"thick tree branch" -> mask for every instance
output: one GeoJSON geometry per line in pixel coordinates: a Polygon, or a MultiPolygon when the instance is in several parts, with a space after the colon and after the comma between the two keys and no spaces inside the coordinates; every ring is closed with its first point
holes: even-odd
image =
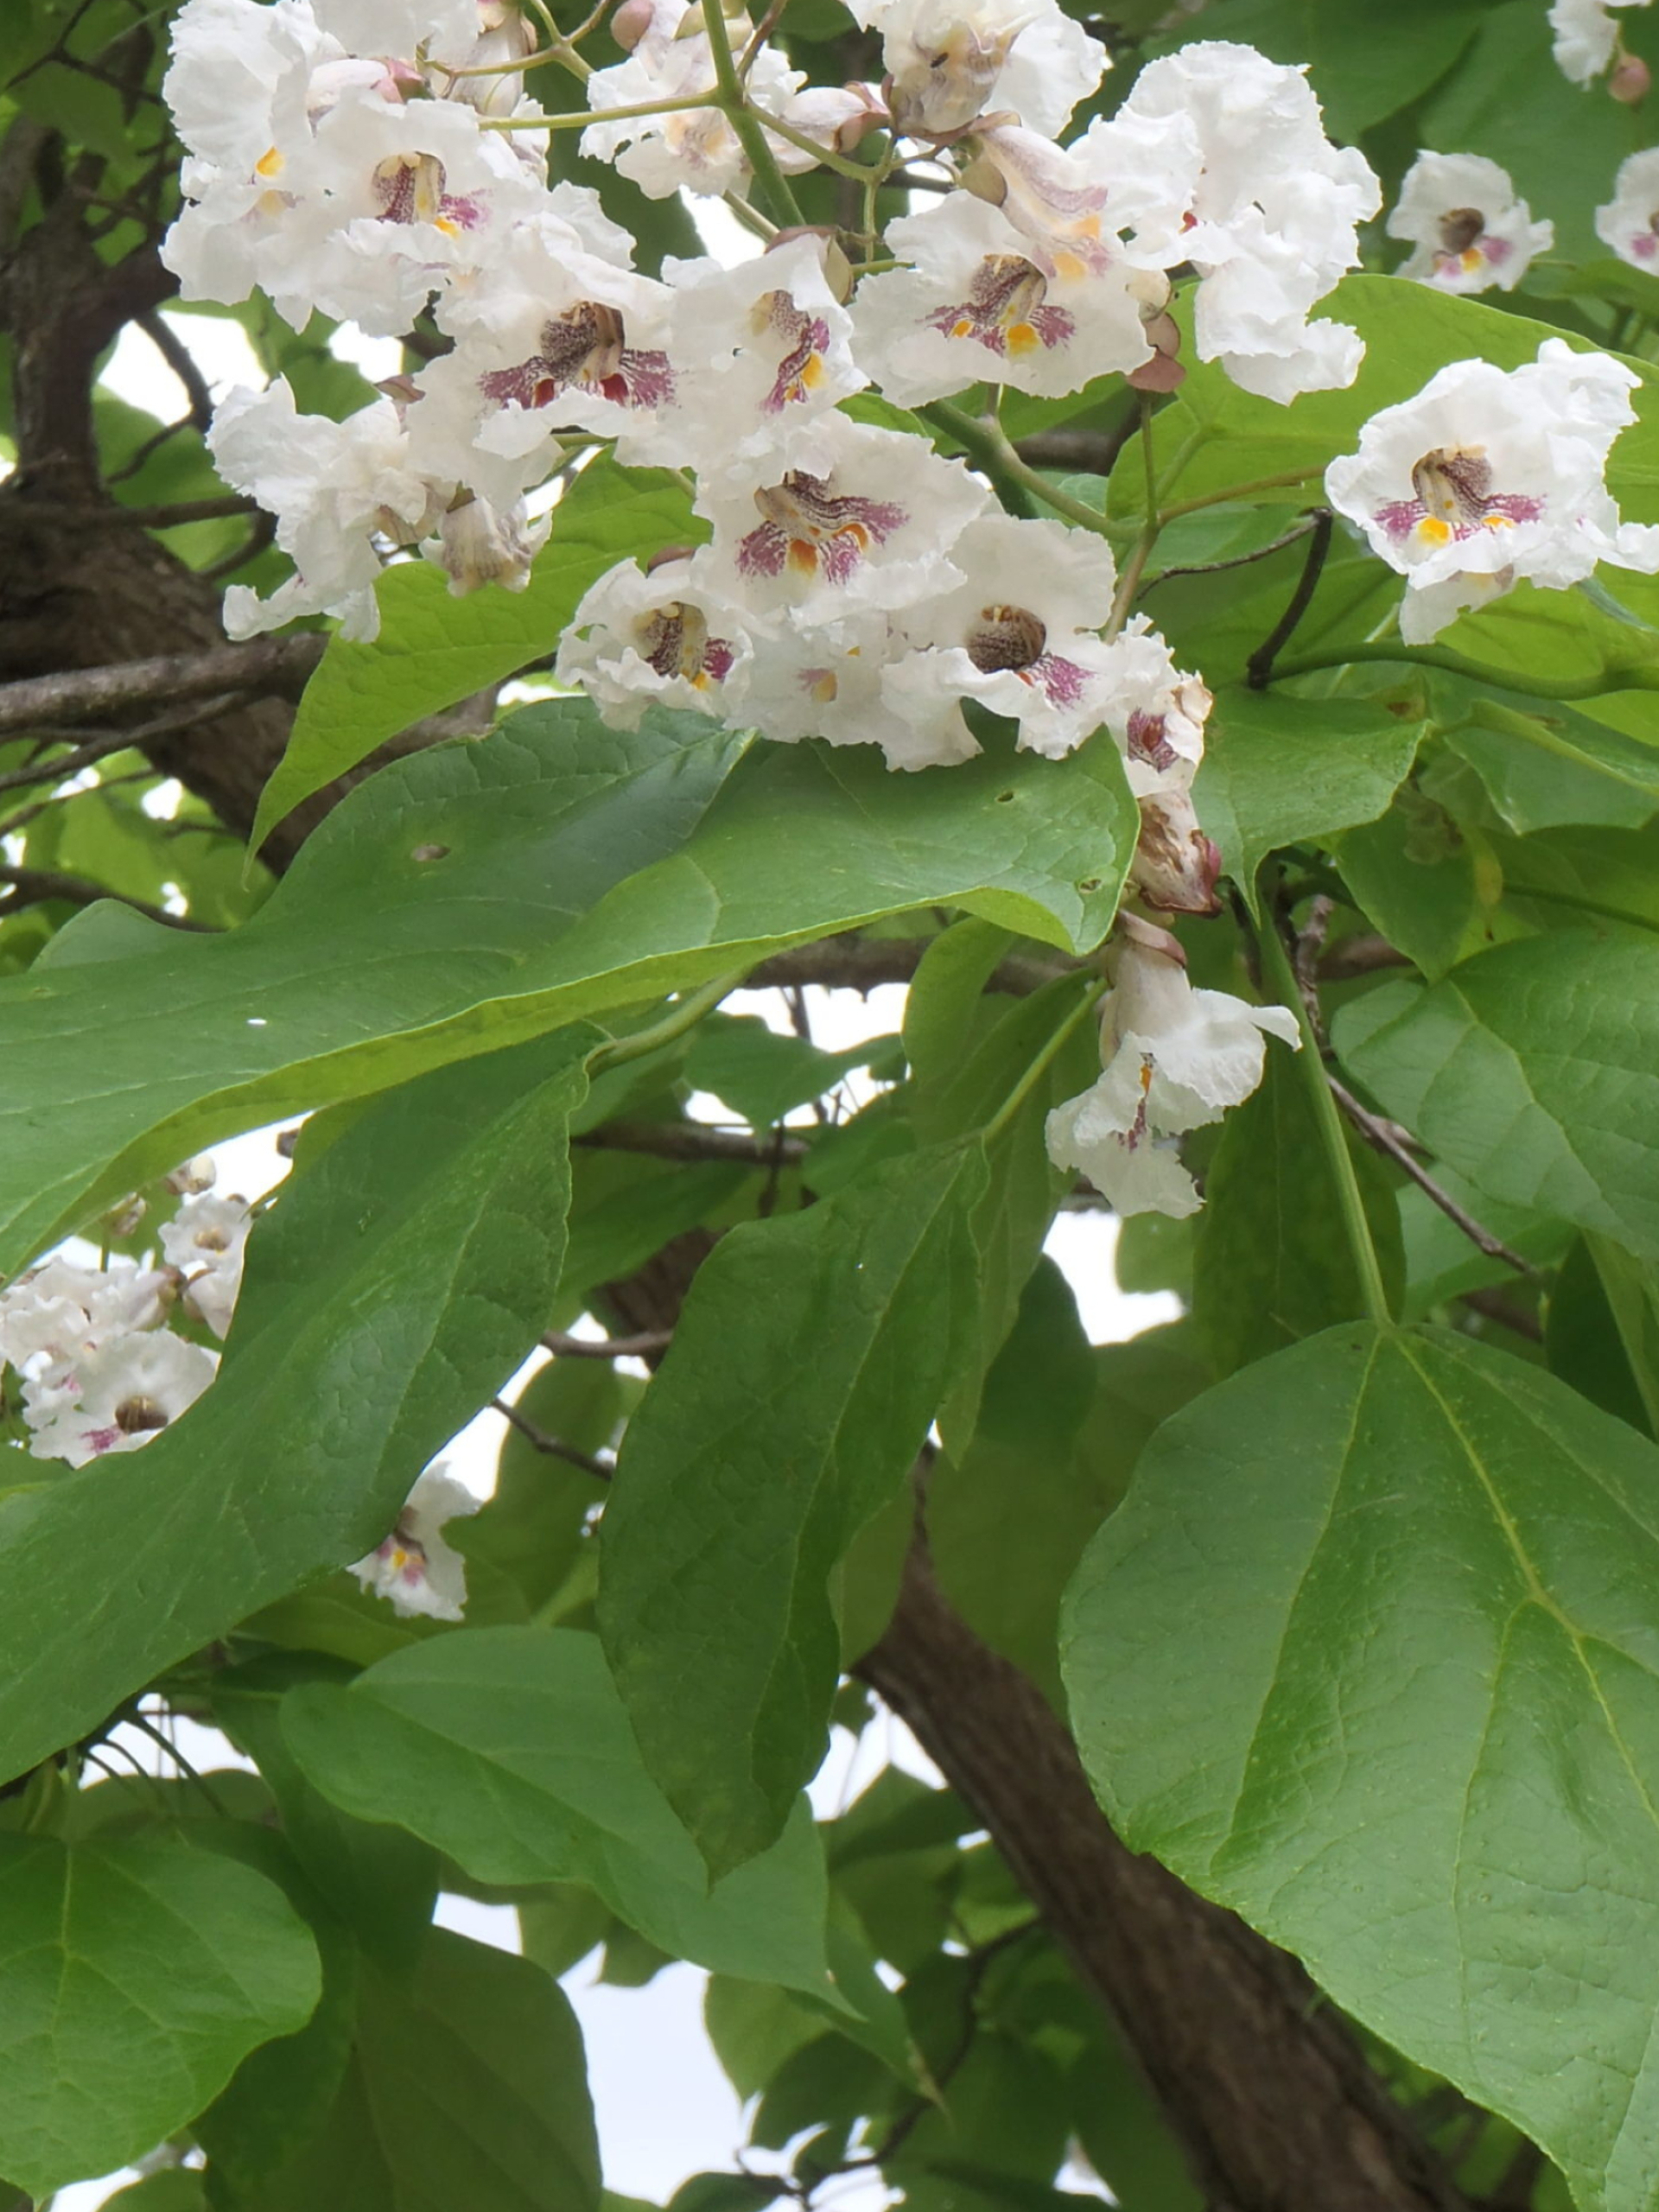
{"type": "Polygon", "coordinates": [[[141,706],[243,692],[296,696],[321,656],[327,639],[310,633],[283,639],[268,639],[67,671],[0,685],[0,733],[99,720],[141,706]]]}
{"type": "Polygon", "coordinates": [[[778,1134],[762,1138],[685,1122],[640,1122],[617,1121],[574,1137],[575,1145],[599,1149],[615,1149],[679,1160],[743,1162],[766,1166],[798,1164],[806,1157],[807,1147],[800,1139],[778,1134]]]}
{"type": "Polygon", "coordinates": [[[921,1541],[912,1547],[893,1624],[855,1670],[907,1722],[952,1785],[973,1805],[1087,1987],[1113,2012],[1180,2142],[1213,2212],[1469,2212],[1466,2202],[1298,1964],[1228,1913],[1197,1897],[1157,1862],[1127,1850],[1096,1806],[1065,1727],[1028,1678],[981,1643],[944,1600],[921,1541]]]}
{"type": "Polygon", "coordinates": [[[185,931],[206,931],[209,925],[184,916],[176,915],[148,901],[124,895],[93,880],[57,872],[0,865],[0,922],[27,907],[54,900],[86,906],[106,899],[129,906],[153,920],[185,931]]]}
{"type": "MultiPolygon", "coordinates": [[[[856,989],[865,993],[882,984],[910,982],[932,939],[925,938],[868,938],[849,933],[788,950],[760,963],[748,977],[748,988],[775,988],[811,984],[856,989]]],[[[1085,963],[1058,957],[1014,954],[997,965],[987,988],[1015,995],[1028,995],[1058,976],[1072,972],[1085,963]]]]}

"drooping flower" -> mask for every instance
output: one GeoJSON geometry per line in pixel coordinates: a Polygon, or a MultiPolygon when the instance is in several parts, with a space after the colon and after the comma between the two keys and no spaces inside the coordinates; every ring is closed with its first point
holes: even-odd
{"type": "Polygon", "coordinates": [[[810,626],[786,619],[756,636],[756,659],[750,672],[743,718],[773,741],[790,742],[817,737],[834,746],[879,745],[890,768],[906,770],[955,764],[978,749],[968,734],[893,709],[884,693],[884,678],[893,643],[886,617],[865,609],[854,609],[844,619],[810,626]]]}
{"type": "Polygon", "coordinates": [[[1134,617],[1109,648],[1097,701],[1101,718],[1122,753],[1129,790],[1139,800],[1189,788],[1204,751],[1205,726],[1213,700],[1199,677],[1177,669],[1170,647],[1143,613],[1134,617]]]}
{"type": "Polygon", "coordinates": [[[840,620],[865,609],[890,610],[913,604],[952,587],[960,577],[949,553],[962,529],[988,505],[988,494],[958,461],[943,460],[912,435],[864,427],[833,413],[797,432],[786,455],[794,461],[747,491],[735,481],[702,486],[697,505],[715,525],[711,558],[723,587],[736,602],[762,611],[792,607],[796,620],[808,624],[840,620]]]}
{"type": "Polygon", "coordinates": [[[393,399],[383,397],[340,423],[298,412],[287,379],[279,378],[261,394],[237,386],[219,406],[207,441],[220,475],[276,516],[277,543],[293,560],[296,574],[264,601],[249,587],[232,587],[225,594],[224,619],[228,635],[242,639],[276,626],[297,615],[327,612],[340,616],[345,636],[372,639],[379,620],[372,586],[383,565],[376,538],[398,544],[413,543],[436,524],[449,494],[414,466],[402,411],[393,399]]]}
{"type": "Polygon", "coordinates": [[[1096,92],[1109,63],[1105,48],[1051,0],[854,0],[851,11],[861,25],[880,31],[894,124],[900,132],[936,137],[955,133],[988,111],[1009,111],[1031,129],[1053,138],[1065,128],[1075,106],[1096,92]]]}
{"type": "Polygon", "coordinates": [[[953,589],[895,616],[894,627],[909,651],[892,660],[883,678],[883,696],[893,715],[937,730],[927,741],[935,757],[964,757],[976,749],[963,720],[962,702],[970,698],[1017,722],[1020,746],[1056,759],[1075,749],[1103,720],[1103,674],[1113,652],[1096,634],[1110,615],[1116,575],[1110,551],[1103,540],[1050,521],[1017,519],[999,513],[969,523],[951,549],[963,580],[953,589]]]}
{"type": "Polygon", "coordinates": [[[1523,578],[1558,590],[1589,576],[1602,560],[1650,574],[1659,569],[1659,527],[1624,523],[1603,480],[1608,453],[1618,431],[1635,420],[1630,396],[1638,378],[1606,354],[1574,353],[1563,340],[1544,340],[1535,361],[1509,372],[1480,359],[1454,363],[1439,372],[1414,398],[1382,410],[1363,427],[1357,453],[1334,461],[1326,474],[1326,494],[1336,509],[1363,531],[1374,551],[1408,579],[1400,632],[1408,644],[1427,642],[1464,609],[1484,604],[1523,578]]]}
{"type": "Polygon", "coordinates": [[[1225,993],[1192,988],[1179,940],[1133,916],[1121,917],[1115,983],[1102,1008],[1103,1075],[1090,1089],[1052,1111],[1046,1123],[1047,1148],[1057,1166],[1084,1174],[1122,1216],[1155,1211],[1182,1218],[1198,1211],[1203,1201],[1170,1141],[1181,1133],[1212,1122],[1254,1092],[1262,1077],[1268,1033],[1300,1047],[1297,1020],[1287,1008],[1253,1007],[1225,993]]]}
{"type": "Polygon", "coordinates": [[[1188,789],[1178,786],[1143,796],[1139,802],[1141,826],[1129,870],[1129,883],[1143,903],[1159,912],[1211,917],[1222,910],[1217,887],[1222,868],[1221,853],[1200,826],[1188,789]]]}
{"type": "Polygon", "coordinates": [[[25,1417],[32,1429],[29,1449],[35,1457],[64,1459],[75,1467],[103,1455],[139,1447],[171,1422],[200,1395],[218,1372],[219,1355],[163,1329],[115,1335],[64,1371],[54,1370],[39,1389],[25,1391],[25,1417]]]}
{"type": "Polygon", "coordinates": [[[1554,245],[1554,226],[1547,219],[1534,224],[1527,203],[1516,198],[1511,179],[1498,164],[1480,156],[1421,152],[1403,181],[1401,197],[1386,226],[1389,236],[1414,241],[1416,249],[1397,274],[1458,295],[1477,293],[1488,289],[1513,289],[1536,256],[1554,245]]]}
{"type": "Polygon", "coordinates": [[[560,683],[581,685],[613,728],[635,728],[646,707],[655,702],[734,719],[745,693],[753,651],[748,619],[719,591],[706,551],[664,562],[647,572],[626,560],[598,580],[578,605],[560,646],[556,671],[560,683]]]}
{"type": "Polygon", "coordinates": [[[423,540],[419,549],[423,557],[447,573],[451,596],[465,596],[488,584],[520,592],[529,586],[534,556],[549,537],[552,517],[548,513],[531,522],[521,501],[505,510],[468,493],[460,492],[440,519],[435,535],[423,540]]]}
{"type": "Polygon", "coordinates": [[[664,273],[675,295],[673,352],[683,381],[683,455],[705,476],[729,471],[751,477],[764,458],[781,451],[788,435],[802,423],[830,410],[869,381],[851,351],[852,321],[826,270],[827,240],[817,233],[787,238],[757,257],[725,270],[709,258],[667,261],[664,273]]]}
{"type": "Polygon", "coordinates": [[[1648,5],[1649,0],[1552,0],[1548,19],[1554,34],[1553,53],[1555,62],[1570,81],[1586,86],[1606,69],[1613,58],[1619,32],[1609,10],[1648,5]]]}
{"type": "Polygon", "coordinates": [[[1310,310],[1358,260],[1357,226],[1377,211],[1381,188],[1357,150],[1336,148],[1325,138],[1319,106],[1301,71],[1272,63],[1251,48],[1224,42],[1198,42],[1152,62],[1139,77],[1123,111],[1141,121],[1186,122],[1200,158],[1180,219],[1181,254],[1200,274],[1194,309],[1197,351],[1203,360],[1220,359],[1227,373],[1247,391],[1285,403],[1301,392],[1351,384],[1364,349],[1353,330],[1328,321],[1309,321],[1310,310]]]}
{"type": "Polygon", "coordinates": [[[1613,200],[1596,210],[1595,225],[1598,236],[1618,256],[1633,266],[1651,272],[1659,267],[1659,149],[1650,149],[1629,156],[1618,171],[1613,200]]]}
{"type": "Polygon", "coordinates": [[[1081,389],[1096,377],[1135,369],[1150,354],[1136,291],[1145,276],[1122,262],[1061,276],[1033,257],[1033,242],[1000,207],[960,191],[889,226],[888,242],[914,265],[863,280],[853,308],[859,352],[895,403],[913,405],[986,380],[1051,397],[1081,389]]]}
{"type": "Polygon", "coordinates": [[[173,1220],[161,1227],[161,1243],[167,1262],[184,1276],[184,1304],[222,1339],[227,1334],[241,1282],[246,1240],[254,1218],[246,1201],[238,1196],[218,1197],[205,1195],[187,1199],[173,1220]]]}
{"type": "Polygon", "coordinates": [[[389,1600],[398,1616],[458,1622],[463,1618],[467,1592],[465,1559],[441,1534],[448,1521],[476,1513],[480,1501],[446,1471],[445,1463],[440,1461],[419,1477],[391,1532],[372,1553],[353,1563],[350,1569],[364,1589],[389,1600]]]}

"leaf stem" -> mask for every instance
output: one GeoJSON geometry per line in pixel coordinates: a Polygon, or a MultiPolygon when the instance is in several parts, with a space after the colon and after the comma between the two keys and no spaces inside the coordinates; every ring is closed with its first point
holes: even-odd
{"type": "Polygon", "coordinates": [[[1325,1071],[1320,1040],[1285,948],[1272,906],[1260,939],[1264,974],[1280,1001],[1295,1014],[1302,1040],[1299,1055],[1337,1193],[1368,1317],[1381,1329],[1388,1332],[1393,1325],[1386,1290],[1344,1128],[1325,1071]]]}
{"type": "Polygon", "coordinates": [[[1236,484],[1164,507],[1159,520],[1164,525],[1182,516],[1222,504],[1247,498],[1255,493],[1268,490],[1297,487],[1320,473],[1318,467],[1307,467],[1278,474],[1236,484]]]}
{"type": "Polygon", "coordinates": [[[1140,402],[1141,416],[1140,434],[1146,486],[1146,513],[1140,532],[1118,582],[1106,632],[1109,640],[1117,638],[1128,617],[1146,567],[1155,547],[1164,521],[1158,509],[1158,479],[1153,428],[1153,405],[1150,395],[1142,394],[1140,402]]]}
{"type": "Polygon", "coordinates": [[[722,106],[725,101],[719,93],[676,98],[595,110],[579,110],[531,118],[480,118],[480,128],[500,131],[585,129],[591,124],[722,106]]]}
{"type": "Polygon", "coordinates": [[[1309,544],[1301,574],[1285,611],[1264,642],[1250,655],[1246,665],[1246,682],[1250,690],[1264,690],[1271,681],[1276,656],[1294,633],[1306,612],[1316,590],[1331,543],[1334,516],[1328,507],[1315,510],[1309,544]]]}
{"type": "Polygon", "coordinates": [[[1022,1074],[1017,1084],[981,1132],[981,1142],[988,1147],[1005,1131],[1084,1018],[1092,1014],[1100,992],[1100,977],[1090,975],[1089,991],[1051,1035],[1046,1045],[1022,1074]]]}
{"type": "Polygon", "coordinates": [[[918,411],[943,429],[963,446],[975,463],[990,475],[1004,477],[1071,522],[1104,537],[1109,532],[1105,515],[1061,490],[1022,459],[999,424],[988,419],[975,417],[947,401],[929,402],[918,411]]]}
{"type": "Polygon", "coordinates": [[[1491,667],[1448,651],[1431,646],[1410,647],[1393,641],[1349,644],[1331,652],[1304,656],[1275,670],[1274,681],[1364,662],[1389,662],[1442,671],[1499,690],[1566,702],[1598,697],[1624,690],[1659,690],[1659,664],[1609,663],[1588,677],[1551,678],[1521,671],[1491,667]]]}
{"type": "Polygon", "coordinates": [[[596,1047],[588,1061],[590,1074],[595,1075],[639,1058],[671,1042],[694,1027],[745,982],[749,969],[746,968],[719,978],[680,999],[660,1020],[646,1027],[609,1040],[596,1047]]]}
{"type": "Polygon", "coordinates": [[[724,0],[704,0],[703,22],[719,88],[718,105],[722,106],[744,149],[755,179],[772,204],[772,213],[785,225],[802,226],[805,219],[791,189],[781,172],[737,69],[723,9],[724,0]]]}

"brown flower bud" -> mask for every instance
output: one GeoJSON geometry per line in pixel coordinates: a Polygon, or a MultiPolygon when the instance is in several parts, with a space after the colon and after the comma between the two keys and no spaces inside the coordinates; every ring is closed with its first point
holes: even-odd
{"type": "Polygon", "coordinates": [[[612,15],[608,27],[615,42],[626,51],[632,51],[651,29],[654,12],[653,0],[621,0],[621,3],[612,15]]]}
{"type": "Polygon", "coordinates": [[[1216,887],[1222,865],[1218,849],[1200,828],[1188,792],[1180,790],[1154,793],[1140,800],[1141,828],[1128,875],[1133,887],[1147,904],[1160,911],[1208,916],[1222,911],[1216,887]]]}
{"type": "Polygon", "coordinates": [[[1607,80],[1607,89],[1611,98],[1623,105],[1636,106],[1645,98],[1651,87],[1651,73],[1647,64],[1639,56],[1625,53],[1621,55],[1607,80]]]}

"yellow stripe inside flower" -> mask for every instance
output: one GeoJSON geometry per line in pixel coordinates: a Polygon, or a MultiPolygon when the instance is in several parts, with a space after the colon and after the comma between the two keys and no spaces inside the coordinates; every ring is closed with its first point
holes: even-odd
{"type": "Polygon", "coordinates": [[[269,181],[279,175],[285,168],[285,158],[277,148],[272,146],[255,164],[256,174],[263,179],[269,181]]]}

